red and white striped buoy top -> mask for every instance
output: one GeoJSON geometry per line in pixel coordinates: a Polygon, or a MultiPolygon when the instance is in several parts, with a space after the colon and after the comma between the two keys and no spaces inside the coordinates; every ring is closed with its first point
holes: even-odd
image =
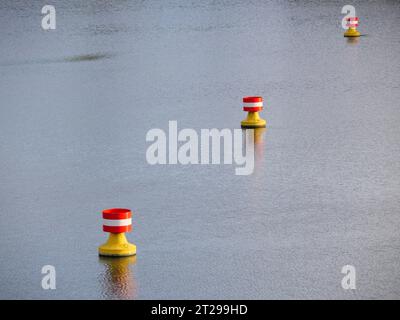
{"type": "Polygon", "coordinates": [[[349,17],[348,19],[347,17],[347,22],[346,26],[349,27],[357,27],[358,25],[359,18],[357,17],[349,17]]]}
{"type": "Polygon", "coordinates": [[[249,112],[257,112],[262,110],[263,108],[263,98],[258,96],[253,96],[255,97],[244,97],[243,100],[243,110],[249,112]]]}
{"type": "Polygon", "coordinates": [[[131,231],[132,227],[132,220],[131,218],[132,214],[130,209],[118,208],[107,209],[102,211],[103,221],[103,231],[113,233],[122,233],[131,231]]]}

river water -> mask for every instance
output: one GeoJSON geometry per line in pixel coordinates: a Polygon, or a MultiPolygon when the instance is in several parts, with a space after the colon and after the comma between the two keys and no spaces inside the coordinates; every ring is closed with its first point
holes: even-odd
{"type": "Polygon", "coordinates": [[[347,1],[192,1],[178,0],[140,1],[50,1],[56,8],[56,30],[43,31],[41,27],[43,1],[8,1],[0,4],[0,298],[33,299],[186,299],[268,299],[331,299],[400,298],[400,161],[400,64],[400,4],[396,1],[352,1],[360,20],[359,30],[365,35],[352,42],[343,37],[341,8],[347,1]],[[146,133],[154,127],[168,131],[168,120],[176,120],[180,129],[239,128],[244,116],[241,99],[248,95],[263,95],[268,129],[257,138],[255,171],[251,176],[235,175],[235,165],[149,165],[146,160],[146,133]],[[139,248],[136,258],[121,259],[99,258],[96,249],[108,237],[101,229],[101,210],[112,207],[127,207],[133,210],[133,232],[126,236],[139,248]],[[344,290],[341,285],[343,265],[353,265],[356,270],[356,290],[344,290]],[[41,269],[46,264],[56,268],[56,290],[43,290],[41,269]]]}

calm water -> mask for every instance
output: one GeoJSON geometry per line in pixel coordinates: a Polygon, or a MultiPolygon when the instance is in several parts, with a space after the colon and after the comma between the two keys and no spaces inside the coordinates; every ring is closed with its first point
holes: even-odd
{"type": "Polygon", "coordinates": [[[341,7],[348,2],[336,1],[202,1],[52,1],[57,11],[57,30],[45,32],[41,28],[41,1],[9,1],[0,2],[0,298],[101,298],[256,298],[326,298],[331,299],[400,298],[400,161],[400,64],[400,4],[396,1],[352,1],[360,18],[360,30],[365,36],[352,43],[343,38],[341,7]],[[245,115],[241,109],[241,98],[247,95],[262,95],[265,100],[268,128],[257,145],[256,171],[252,176],[235,176],[233,166],[150,166],[146,161],[146,133],[153,128],[168,129],[168,120],[177,120],[179,128],[238,128],[245,115]],[[101,209],[115,206],[132,208],[134,215],[134,231],[127,236],[138,248],[138,256],[132,259],[99,259],[96,248],[107,239],[101,228],[101,209]],[[344,291],[341,287],[341,267],[347,264],[355,265],[357,272],[357,290],[344,291]],[[41,287],[41,268],[49,263],[57,269],[57,290],[44,291],[41,287]]]}

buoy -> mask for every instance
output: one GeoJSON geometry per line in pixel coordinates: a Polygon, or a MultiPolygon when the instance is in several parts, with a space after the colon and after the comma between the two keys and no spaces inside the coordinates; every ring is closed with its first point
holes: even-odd
{"type": "Polygon", "coordinates": [[[263,98],[261,97],[244,97],[243,100],[243,110],[247,112],[248,112],[247,118],[245,120],[241,121],[241,127],[244,128],[262,128],[266,127],[266,122],[265,120],[260,118],[258,112],[262,110],[263,108],[263,98]]]}
{"type": "Polygon", "coordinates": [[[136,254],[136,246],[128,242],[125,235],[125,232],[130,232],[132,229],[132,220],[131,218],[132,214],[130,209],[118,208],[113,208],[111,209],[107,209],[102,211],[103,221],[103,231],[110,233],[109,237],[106,243],[105,243],[99,247],[99,255],[104,256],[113,256],[118,257],[131,256],[136,254]]]}
{"type": "Polygon", "coordinates": [[[348,28],[344,34],[344,37],[360,37],[361,34],[360,33],[357,29],[359,18],[357,17],[350,17],[348,18],[347,19],[347,23],[346,25],[348,28]]]}

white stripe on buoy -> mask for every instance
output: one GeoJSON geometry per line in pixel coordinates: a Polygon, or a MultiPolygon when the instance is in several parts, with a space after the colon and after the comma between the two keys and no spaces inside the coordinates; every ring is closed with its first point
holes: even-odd
{"type": "Polygon", "coordinates": [[[243,106],[246,107],[261,107],[263,106],[263,102],[256,102],[252,103],[248,102],[243,103],[243,106]]]}
{"type": "Polygon", "coordinates": [[[103,225],[106,226],[127,226],[132,224],[132,219],[130,218],[128,219],[123,219],[115,220],[107,219],[103,219],[103,225]]]}

